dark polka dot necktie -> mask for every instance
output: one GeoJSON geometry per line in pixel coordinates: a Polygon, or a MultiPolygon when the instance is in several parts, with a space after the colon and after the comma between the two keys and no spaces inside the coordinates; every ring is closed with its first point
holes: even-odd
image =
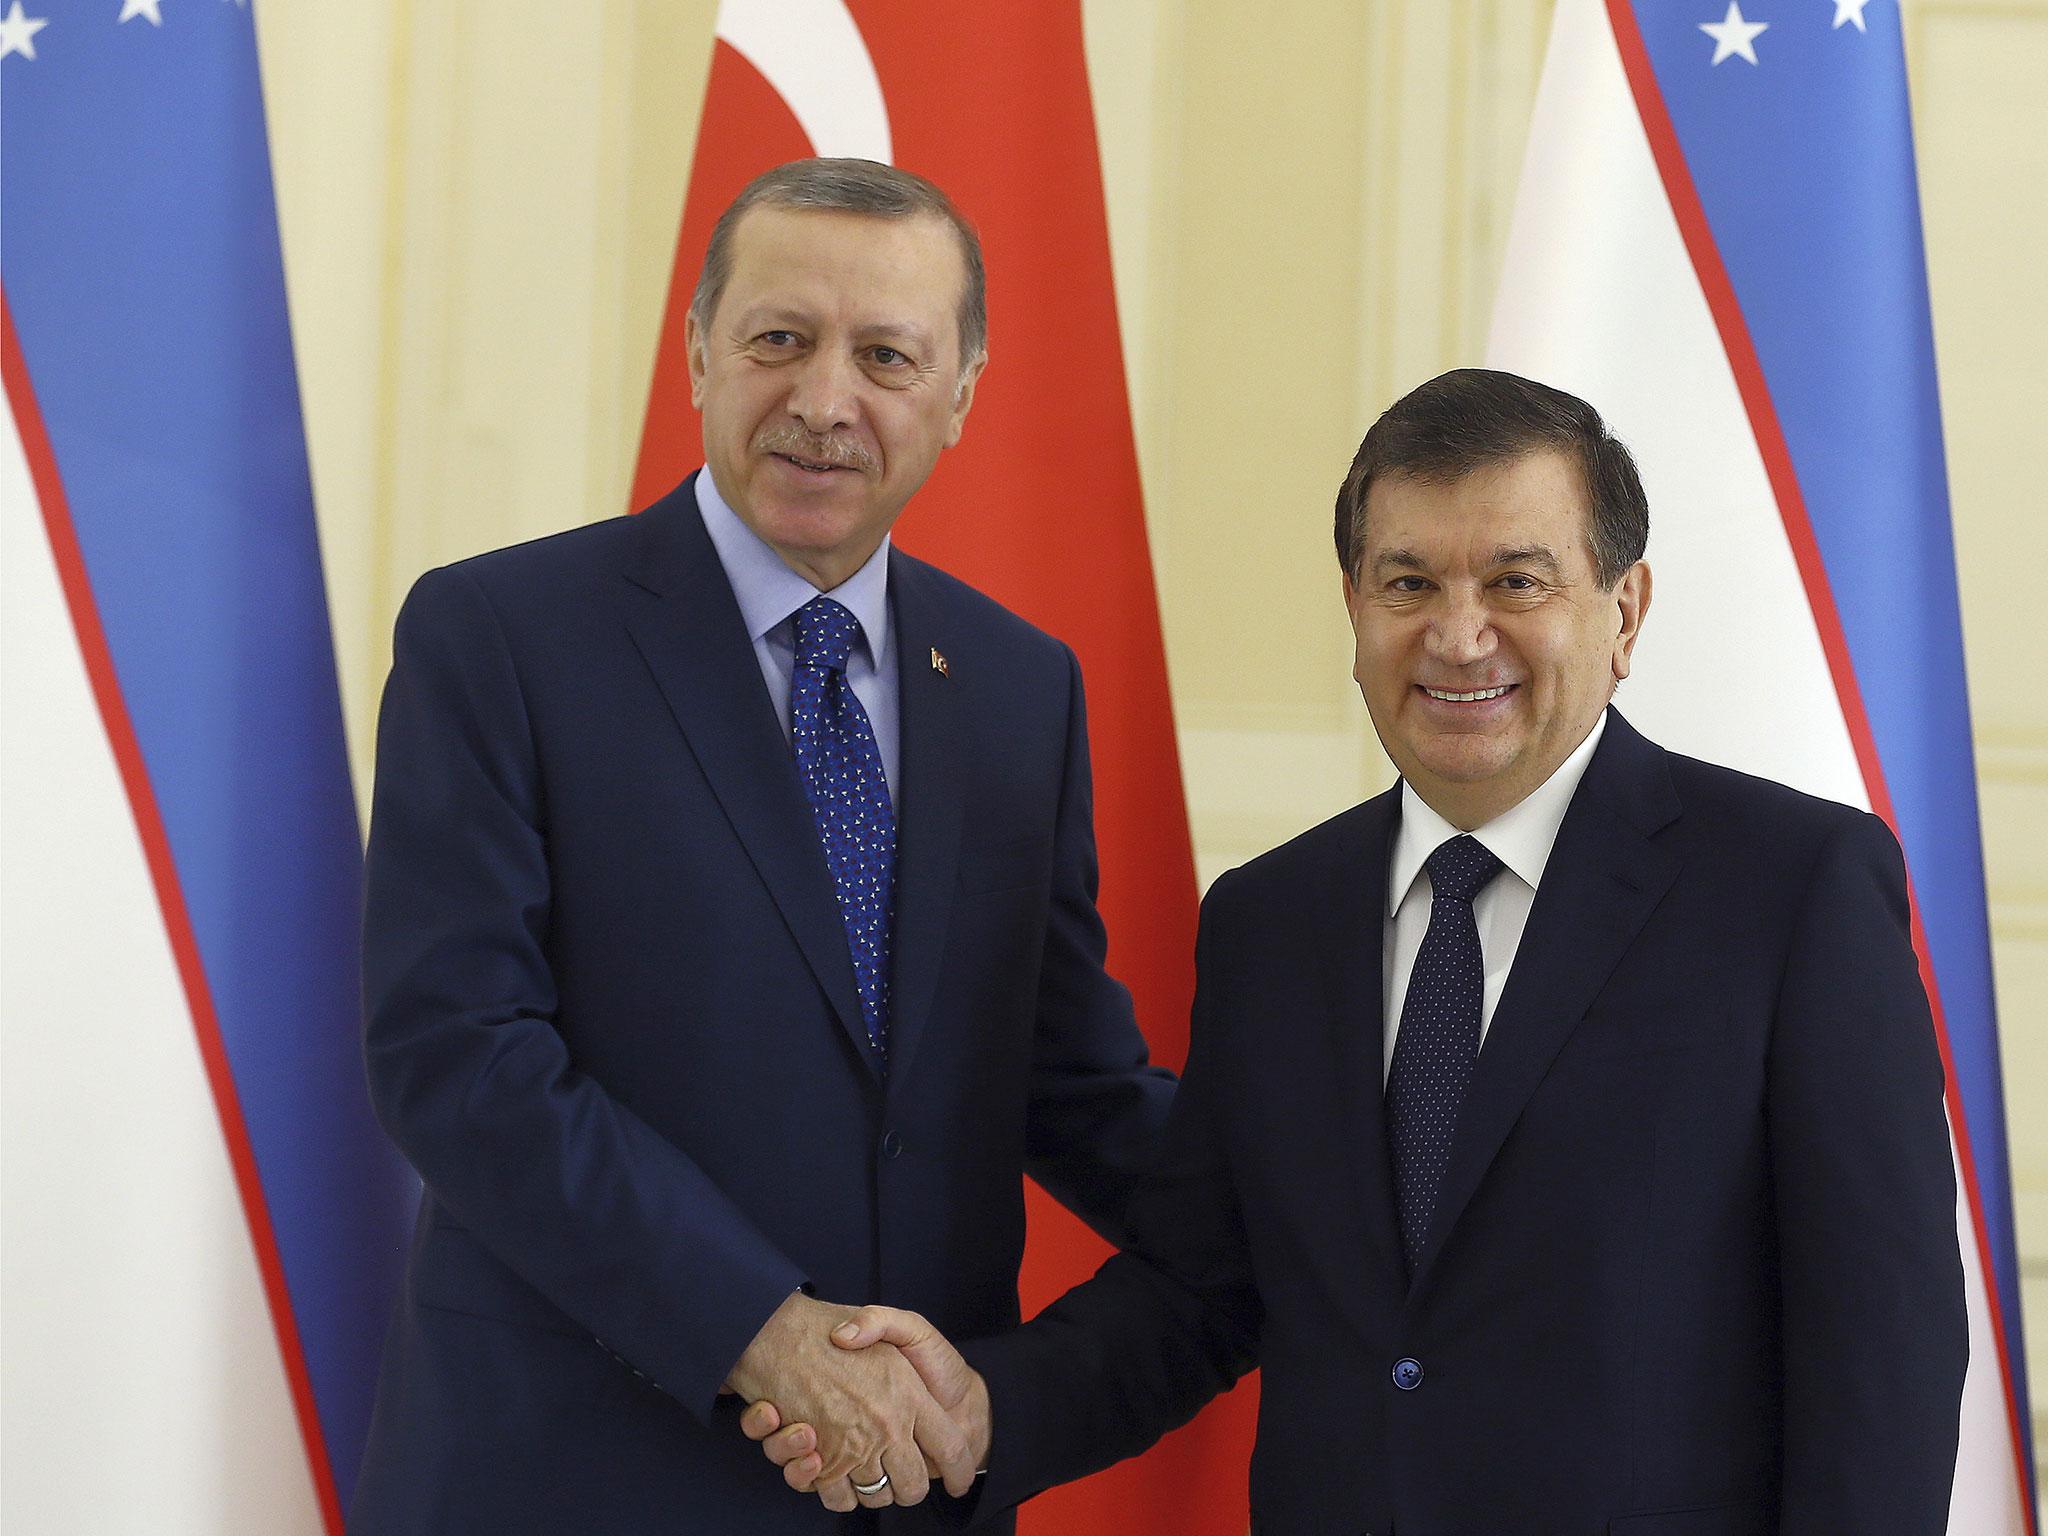
{"type": "Polygon", "coordinates": [[[1479,1049],[1484,977],[1483,958],[1472,904],[1475,897],[1504,866],[1491,852],[1470,836],[1461,835],[1443,842],[1425,862],[1433,888],[1428,928],[1413,963],[1386,1088],[1387,1123],[1399,1224],[1411,1276],[1420,1265],[1430,1236],[1430,1223],[1449,1158],[1457,1118],[1470,1083],[1479,1049]]]}
{"type": "Polygon", "coordinates": [[[871,1045],[886,1063],[891,965],[895,823],[886,777],[870,719],[846,678],[847,659],[861,624],[841,603],[820,595],[795,612],[795,656],[790,695],[793,744],[800,780],[814,815],[848,939],[862,1014],[871,1045]]]}

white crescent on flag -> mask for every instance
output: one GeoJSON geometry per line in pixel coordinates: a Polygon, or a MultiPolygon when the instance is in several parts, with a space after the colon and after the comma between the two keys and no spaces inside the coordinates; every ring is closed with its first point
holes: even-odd
{"type": "Polygon", "coordinates": [[[892,149],[889,118],[881,87],[863,35],[843,0],[721,0],[715,35],[745,58],[786,103],[817,155],[891,161],[892,149]]]}

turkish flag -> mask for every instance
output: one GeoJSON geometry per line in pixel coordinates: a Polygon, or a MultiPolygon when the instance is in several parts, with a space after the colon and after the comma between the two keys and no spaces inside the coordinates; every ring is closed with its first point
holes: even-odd
{"type": "MultiPolygon", "coordinates": [[[[683,344],[685,317],[713,222],[749,179],[775,164],[815,154],[883,159],[934,180],[978,228],[989,269],[990,357],[966,431],[912,502],[894,531],[903,548],[952,572],[1073,646],[1085,671],[1110,968],[1131,990],[1155,1059],[1179,1067],[1186,1055],[1197,895],[1119,339],[1100,172],[1077,0],[979,0],[971,6],[900,0],[808,0],[797,8],[761,0],[724,0],[633,491],[636,507],[656,499],[702,461],[683,344]]],[[[1022,1530],[1066,1536],[1150,1531],[1241,1536],[1248,1526],[1246,1475],[1257,1389],[1248,1383],[1144,1457],[1036,1499],[1022,1513],[1022,1530]]],[[[1094,1271],[1108,1248],[1035,1186],[1029,1190],[1031,1237],[1021,1286],[1027,1315],[1094,1271]]]]}

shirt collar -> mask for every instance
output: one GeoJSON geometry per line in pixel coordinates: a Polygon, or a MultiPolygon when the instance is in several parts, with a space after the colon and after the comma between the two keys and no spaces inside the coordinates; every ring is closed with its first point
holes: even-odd
{"type": "MultiPolygon", "coordinates": [[[[757,642],[820,592],[740,519],[720,492],[707,465],[696,477],[695,492],[700,514],[736,598],[750,641],[757,642]]],[[[857,617],[870,659],[879,663],[886,650],[888,621],[887,578],[890,539],[887,535],[864,565],[829,594],[857,617]]]]}
{"type": "MultiPolygon", "coordinates": [[[[1471,834],[1532,890],[1537,889],[1566,812],[1603,733],[1608,715],[1604,709],[1586,738],[1542,784],[1527,797],[1471,834]]],[[[1458,829],[1427,805],[1404,779],[1401,796],[1401,818],[1389,864],[1388,913],[1393,913],[1407,896],[1428,857],[1444,841],[1460,834],[1458,829]]]]}

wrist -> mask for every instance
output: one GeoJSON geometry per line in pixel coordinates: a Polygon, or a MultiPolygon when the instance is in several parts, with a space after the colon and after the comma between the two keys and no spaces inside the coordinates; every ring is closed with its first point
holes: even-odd
{"type": "Polygon", "coordinates": [[[761,1326],[728,1374],[725,1385],[731,1391],[750,1402],[772,1397],[770,1378],[774,1358],[783,1351],[783,1341],[802,1326],[804,1309],[821,1305],[799,1292],[792,1292],[782,1300],[761,1326]]]}

